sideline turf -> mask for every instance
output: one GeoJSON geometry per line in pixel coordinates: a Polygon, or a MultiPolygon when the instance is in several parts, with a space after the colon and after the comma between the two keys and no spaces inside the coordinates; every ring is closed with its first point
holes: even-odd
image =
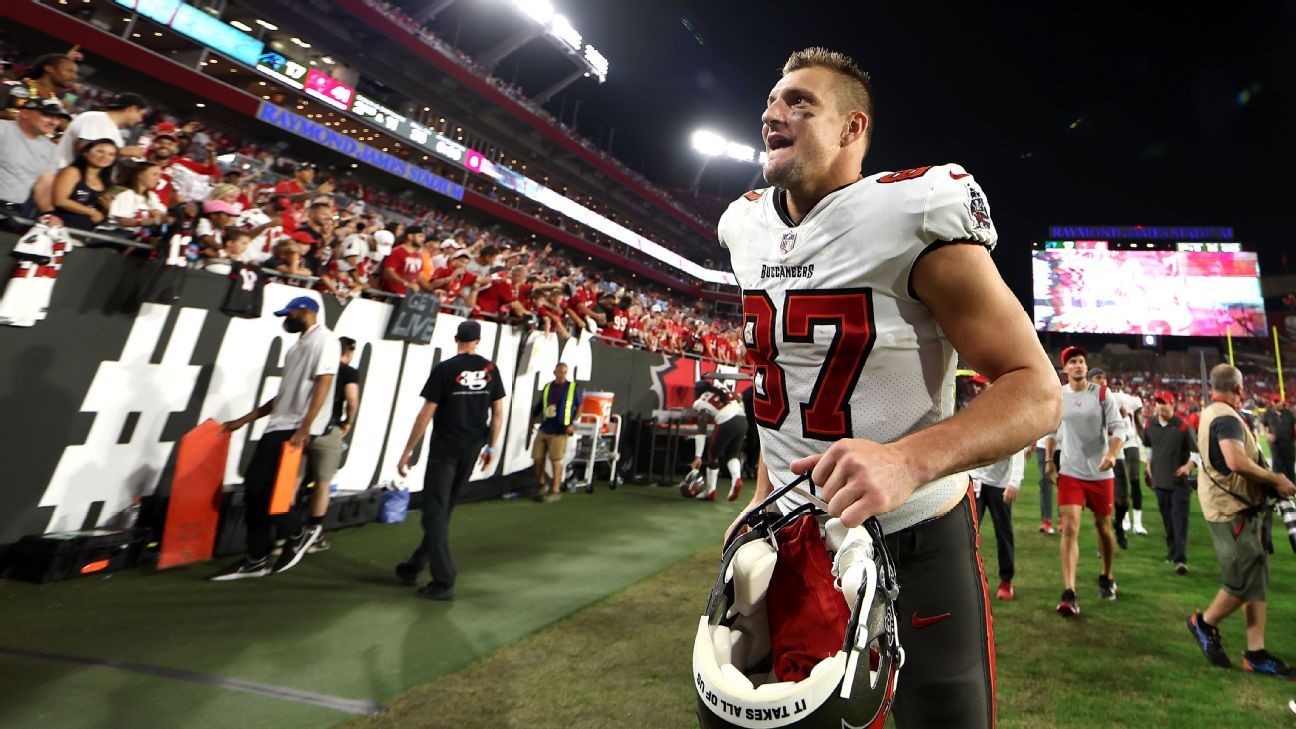
{"type": "MultiPolygon", "coordinates": [[[[737,505],[686,502],[672,489],[626,486],[616,491],[568,494],[559,503],[542,505],[523,500],[469,504],[455,511],[452,540],[460,575],[454,604],[418,600],[392,577],[391,568],[411,550],[418,538],[417,511],[403,526],[371,525],[330,535],[334,549],[307,557],[300,566],[283,576],[221,584],[204,582],[214,565],[187,567],[160,573],[144,570],[42,586],[0,581],[4,617],[0,645],[174,667],[356,699],[386,702],[411,688],[451,672],[653,574],[684,557],[716,544],[737,505]]],[[[0,725],[9,729],[90,726],[325,727],[347,718],[339,712],[96,668],[79,668],[0,656],[0,725]]]]}
{"type": "MultiPolygon", "coordinates": [[[[1118,555],[1115,570],[1121,594],[1114,604],[1098,600],[1096,540],[1091,522],[1082,528],[1079,596],[1083,612],[1079,620],[1064,620],[1053,611],[1060,592],[1058,537],[1038,534],[1038,482],[1033,462],[1014,512],[1018,554],[1017,600],[993,603],[998,648],[999,726],[1012,729],[1130,727],[1271,727],[1296,725],[1286,701],[1296,695],[1293,683],[1208,666],[1183,625],[1191,610],[1207,603],[1217,588],[1218,573],[1205,524],[1196,508],[1190,520],[1190,574],[1182,578],[1161,562],[1165,549],[1154,497],[1145,489],[1145,522],[1151,535],[1132,538],[1131,549],[1118,555]]],[[[492,655],[476,665],[409,692],[376,717],[352,720],[344,729],[402,729],[522,727],[529,729],[661,728],[692,727],[694,694],[689,681],[691,639],[718,562],[718,552],[709,548],[614,597],[492,655]]],[[[1296,638],[1291,633],[1296,607],[1290,600],[1296,586],[1296,557],[1280,529],[1272,559],[1268,644],[1276,655],[1296,662],[1296,638]]],[[[1237,663],[1245,643],[1240,614],[1222,625],[1226,649],[1237,663]]],[[[983,527],[983,553],[992,591],[997,584],[996,549],[991,525],[983,527]]]]}

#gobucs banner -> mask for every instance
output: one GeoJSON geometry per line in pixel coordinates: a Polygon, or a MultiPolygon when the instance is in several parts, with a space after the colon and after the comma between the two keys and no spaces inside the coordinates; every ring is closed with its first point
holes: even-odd
{"type": "MultiPolygon", "coordinates": [[[[277,394],[285,352],[294,340],[271,314],[303,290],[276,284],[265,285],[260,318],[233,318],[221,312],[231,282],[224,276],[188,270],[182,296],[174,305],[141,303],[135,294],[156,266],[103,249],[80,249],[60,271],[45,321],[34,327],[0,329],[0,395],[0,440],[7,448],[5,488],[0,490],[0,545],[25,535],[85,528],[126,526],[138,498],[171,491],[177,470],[177,445],[185,434],[207,418],[222,423],[245,413],[277,394]]],[[[530,469],[531,418],[537,396],[561,360],[584,389],[614,391],[616,412],[649,414],[653,409],[684,404],[696,379],[716,368],[713,364],[599,344],[586,334],[568,339],[483,322],[479,353],[494,361],[507,391],[498,460],[476,473],[461,499],[488,498],[498,477],[530,469]]],[[[432,366],[456,353],[453,335],[462,318],[441,312],[436,318],[427,345],[386,339],[395,308],[386,303],[357,298],[342,306],[333,297],[321,296],[323,319],[336,336],[353,337],[359,344],[352,365],[361,371],[361,416],[352,431],[336,481],[341,489],[357,490],[398,478],[396,462],[423,400],[418,396],[432,366]]],[[[221,481],[236,485],[268,419],[233,434],[221,481]]],[[[428,438],[404,483],[413,491],[421,490],[428,438]]],[[[0,235],[0,261],[8,261],[15,237],[0,235]]]]}

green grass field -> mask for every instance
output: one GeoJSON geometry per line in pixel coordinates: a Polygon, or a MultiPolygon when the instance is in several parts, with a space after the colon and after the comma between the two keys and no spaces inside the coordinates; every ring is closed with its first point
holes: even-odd
{"type": "MultiPolygon", "coordinates": [[[[147,570],[44,586],[0,582],[4,618],[0,645],[173,667],[380,703],[387,709],[371,717],[163,678],[0,655],[0,726],[11,728],[286,727],[480,728],[695,727],[689,665],[692,635],[718,563],[718,540],[737,506],[684,502],[673,490],[626,486],[617,491],[570,495],[554,505],[504,501],[467,505],[456,512],[452,529],[461,574],[458,598],[451,606],[415,600],[389,577],[390,566],[411,547],[418,525],[372,526],[336,533],[332,551],[309,557],[300,568],[278,578],[221,585],[201,581],[211,567],[190,567],[159,574],[147,570]]],[[[1037,534],[1038,496],[1032,464],[1017,510],[1017,601],[995,604],[1000,719],[1004,727],[1098,727],[1135,726],[1242,727],[1296,725],[1287,705],[1296,685],[1208,666],[1183,626],[1184,617],[1215,594],[1217,571],[1204,523],[1196,512],[1191,525],[1190,574],[1181,578],[1160,561],[1165,551],[1153,498],[1145,499],[1148,537],[1137,537],[1115,563],[1121,599],[1109,604],[1096,599],[1096,542],[1090,525],[1082,531],[1081,619],[1065,621],[1052,612],[1060,590],[1057,537],[1037,534]]],[[[1272,563],[1269,648],[1280,657],[1296,659],[1291,596],[1296,582],[1296,559],[1280,530],[1272,563]]],[[[1223,623],[1225,646],[1236,662],[1244,646],[1240,615],[1223,623]]],[[[983,544],[988,575],[996,575],[994,539],[987,524],[983,544]]]]}

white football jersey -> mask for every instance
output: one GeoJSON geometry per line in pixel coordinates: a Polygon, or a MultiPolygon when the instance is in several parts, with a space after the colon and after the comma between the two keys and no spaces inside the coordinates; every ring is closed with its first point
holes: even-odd
{"type": "MultiPolygon", "coordinates": [[[[992,250],[997,240],[986,196],[962,166],[950,164],[871,176],[829,193],[795,226],[788,217],[781,192],[773,188],[749,192],[730,205],[719,224],[719,242],[730,251],[733,270],[744,295],[743,340],[755,365],[755,415],[760,426],[762,456],[775,489],[794,479],[789,462],[821,451],[840,438],[861,438],[887,444],[953,415],[956,355],[931,312],[912,291],[911,271],[923,254],[949,242],[972,241],[992,250]]],[[[879,518],[886,533],[898,531],[930,518],[968,486],[968,474],[959,472],[920,486],[902,507],[879,518]]],[[[801,499],[788,497],[779,507],[792,509],[801,499]]]]}

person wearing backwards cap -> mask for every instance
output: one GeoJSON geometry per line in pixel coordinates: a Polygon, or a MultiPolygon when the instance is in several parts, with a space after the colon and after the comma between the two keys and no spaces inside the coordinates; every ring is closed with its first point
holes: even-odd
{"type": "Polygon", "coordinates": [[[1196,432],[1175,413],[1175,396],[1163,389],[1155,394],[1155,416],[1145,429],[1147,444],[1150,451],[1147,474],[1155,494],[1164,527],[1167,551],[1165,561],[1173,565],[1178,574],[1187,575],[1187,555],[1186,551],[1189,522],[1190,500],[1194,484],[1189,479],[1193,463],[1197,458],[1196,432]]]}
{"type": "MultiPolygon", "coordinates": [[[[1000,462],[974,469],[969,474],[972,480],[978,514],[977,523],[979,528],[988,509],[995,529],[1000,580],[995,599],[1010,601],[1014,598],[1013,581],[1015,570],[1015,548],[1012,527],[1012,505],[1019,494],[1024,475],[1025,457],[1026,450],[1020,450],[1000,462]]],[[[974,374],[971,378],[973,398],[980,395],[991,384],[984,375],[974,374]]]]}
{"type": "Polygon", "coordinates": [[[1080,346],[1069,346],[1062,351],[1061,359],[1068,381],[1063,387],[1063,415],[1057,432],[1048,439],[1046,467],[1050,476],[1057,475],[1059,511],[1062,525],[1061,558],[1064,590],[1056,611],[1065,618],[1078,615],[1080,611],[1075,590],[1079,554],[1078,535],[1081,513],[1086,506],[1093,512],[1102,560],[1102,571],[1098,577],[1099,597],[1105,600],[1115,600],[1117,589],[1112,570],[1116,544],[1111,519],[1114,509],[1114,464],[1124,442],[1125,426],[1117,401],[1104,387],[1088,382],[1087,352],[1080,346]],[[1060,466],[1053,466],[1052,453],[1061,442],[1060,466]]]}
{"type": "Polygon", "coordinates": [[[288,442],[304,450],[313,437],[323,434],[331,420],[334,384],[341,357],[340,342],[322,322],[319,303],[312,297],[300,295],[274,314],[283,318],[283,329],[301,336],[286,352],[279,391],[276,396],[246,415],[223,424],[225,431],[231,433],[262,417],[269,416],[269,421],[244,475],[247,534],[247,556],[212,577],[211,581],[226,581],[260,577],[283,572],[296,566],[322,532],[321,527],[306,525],[301,509],[294,508],[281,515],[269,515],[272,491],[277,477],[283,444],[288,442]],[[269,560],[276,533],[286,540],[284,550],[273,566],[269,560]]]}
{"type": "Polygon", "coordinates": [[[455,334],[458,354],[434,366],[420,394],[425,401],[416,418],[397,467],[402,478],[407,475],[414,450],[431,422],[433,426],[424,479],[422,518],[423,538],[408,560],[396,566],[396,576],[406,586],[415,586],[424,569],[430,569],[431,581],[416,592],[419,597],[435,600],[453,599],[456,574],[449,548],[449,521],[457,496],[478,463],[485,469],[494,461],[495,447],[503,421],[503,399],[506,395],[500,373],[492,362],[475,353],[482,333],[477,321],[463,321],[455,334]]]}

